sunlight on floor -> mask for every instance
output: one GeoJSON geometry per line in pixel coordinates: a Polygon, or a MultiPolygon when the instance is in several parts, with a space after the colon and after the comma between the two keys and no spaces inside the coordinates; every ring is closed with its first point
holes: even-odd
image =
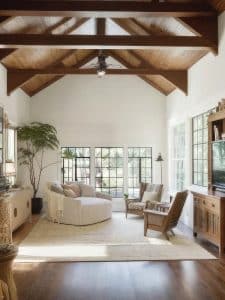
{"type": "MultiPolygon", "coordinates": [[[[107,246],[103,245],[88,245],[70,244],[72,245],[50,246],[33,246],[19,247],[19,255],[21,258],[30,257],[35,257],[44,258],[49,257],[53,258],[58,257],[58,258],[69,257],[75,257],[79,258],[86,257],[107,257],[108,255],[107,250],[107,246]]],[[[20,259],[16,259],[16,262],[20,262],[20,259]]],[[[45,262],[45,259],[41,260],[45,262]]]]}
{"type": "MultiPolygon", "coordinates": [[[[38,262],[44,262],[48,260],[48,258],[59,258],[57,259],[68,257],[68,258],[72,257],[81,258],[105,258],[109,257],[109,245],[105,245],[99,244],[92,245],[82,244],[70,244],[66,245],[39,246],[32,246],[34,245],[26,246],[19,246],[19,256],[16,260],[16,262],[23,262],[25,261],[30,262],[34,260],[32,258],[38,257],[38,262]]],[[[146,237],[146,241],[153,245],[173,245],[168,241],[155,238],[150,238],[146,237]]],[[[139,243],[141,248],[142,243],[139,243]]],[[[113,245],[118,245],[117,243],[113,245]]],[[[110,245],[111,247],[113,244],[110,245]]]]}

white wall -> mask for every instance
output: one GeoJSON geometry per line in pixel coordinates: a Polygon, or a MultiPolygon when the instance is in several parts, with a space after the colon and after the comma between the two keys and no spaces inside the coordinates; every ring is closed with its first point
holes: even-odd
{"type": "MultiPolygon", "coordinates": [[[[171,128],[176,124],[183,122],[186,124],[186,186],[188,187],[192,184],[191,179],[191,152],[192,154],[191,145],[191,118],[196,115],[200,114],[216,106],[219,101],[223,98],[225,98],[225,12],[219,18],[219,56],[214,56],[213,54],[209,54],[189,70],[189,95],[187,96],[178,91],[176,91],[167,97],[167,116],[168,138],[168,151],[170,154],[170,146],[171,128]]],[[[192,197],[189,197],[183,216],[183,221],[188,225],[192,227],[193,225],[193,220],[192,197]]],[[[171,174],[171,168],[169,165],[168,172],[169,178],[171,174]]]]}
{"type": "MultiPolygon", "coordinates": [[[[7,96],[7,73],[5,68],[1,65],[0,66],[0,80],[1,84],[0,95],[0,106],[4,108],[4,110],[7,114],[10,122],[11,123],[15,126],[21,125],[26,123],[29,122],[30,118],[30,97],[29,97],[20,89],[19,89],[10,95],[12,96],[7,96]]],[[[26,176],[23,171],[19,166],[18,170],[17,179],[21,184],[23,184],[27,183],[26,176]]]]}
{"type": "Polygon", "coordinates": [[[8,115],[10,121],[16,125],[19,125],[28,122],[30,117],[30,97],[29,97],[20,89],[19,89],[15,92],[10,95],[12,96],[7,96],[7,73],[5,68],[1,65],[0,66],[0,80],[1,84],[0,95],[0,104],[8,115]]]}
{"type": "MultiPolygon", "coordinates": [[[[152,146],[154,159],[160,151],[164,157],[166,154],[166,106],[165,97],[136,76],[107,76],[100,78],[94,75],[90,76],[75,76],[67,76],[41,92],[31,99],[31,116],[32,120],[50,123],[56,127],[61,146],[152,146]]],[[[43,181],[60,179],[60,171],[55,166],[48,169],[43,177],[43,181]]],[[[153,161],[154,182],[159,181],[159,169],[156,163],[153,161]]],[[[57,154],[50,152],[48,161],[57,161],[57,154]]]]}

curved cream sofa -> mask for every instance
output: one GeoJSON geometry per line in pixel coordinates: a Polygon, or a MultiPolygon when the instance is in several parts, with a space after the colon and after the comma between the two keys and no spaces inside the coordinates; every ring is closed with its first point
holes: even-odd
{"type": "Polygon", "coordinates": [[[67,197],[61,194],[52,191],[50,187],[51,183],[47,187],[48,216],[50,221],[64,224],[81,225],[88,225],[93,224],[104,221],[112,217],[112,199],[109,195],[105,195],[101,193],[96,192],[96,197],[87,197],[83,196],[75,198],[67,197]]]}

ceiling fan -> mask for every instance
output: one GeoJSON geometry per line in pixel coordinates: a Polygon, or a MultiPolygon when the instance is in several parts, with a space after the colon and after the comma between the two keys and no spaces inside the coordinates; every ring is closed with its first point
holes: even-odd
{"type": "Polygon", "coordinates": [[[98,57],[98,60],[96,64],[91,64],[91,66],[95,68],[97,73],[98,77],[102,78],[106,73],[106,71],[109,67],[113,67],[112,66],[117,68],[121,68],[121,66],[120,65],[108,64],[106,61],[106,60],[108,57],[107,55],[103,53],[103,50],[100,50],[97,59],[98,57]]]}

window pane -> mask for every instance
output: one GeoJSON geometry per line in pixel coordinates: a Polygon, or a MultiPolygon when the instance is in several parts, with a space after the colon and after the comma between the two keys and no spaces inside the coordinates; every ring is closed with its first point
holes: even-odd
{"type": "Polygon", "coordinates": [[[193,118],[192,121],[193,126],[192,130],[193,150],[193,161],[194,159],[193,166],[192,174],[193,180],[193,184],[196,184],[202,186],[207,186],[208,184],[208,178],[207,180],[208,174],[208,167],[207,163],[208,155],[208,118],[209,114],[215,111],[215,109],[213,109],[209,111],[193,118]]]}
{"type": "Polygon", "coordinates": [[[123,197],[123,148],[109,147],[109,148],[106,147],[102,148],[95,148],[95,159],[96,163],[95,167],[96,171],[96,186],[103,192],[109,193],[113,197],[123,197]]]}
{"type": "Polygon", "coordinates": [[[128,150],[128,191],[130,196],[132,196],[137,197],[139,193],[139,183],[142,182],[146,182],[151,183],[152,163],[152,148],[150,147],[143,147],[139,148],[135,147],[129,147],[128,150]]]}
{"type": "Polygon", "coordinates": [[[90,181],[90,148],[86,147],[63,147],[61,148],[62,166],[62,181],[65,182],[77,181],[81,181],[85,183],[89,183],[90,181]]]}
{"type": "Polygon", "coordinates": [[[174,127],[173,132],[173,159],[172,157],[173,165],[173,173],[174,171],[173,178],[173,189],[176,191],[180,191],[184,189],[185,177],[184,163],[185,157],[185,124],[183,123],[174,127]]]}

